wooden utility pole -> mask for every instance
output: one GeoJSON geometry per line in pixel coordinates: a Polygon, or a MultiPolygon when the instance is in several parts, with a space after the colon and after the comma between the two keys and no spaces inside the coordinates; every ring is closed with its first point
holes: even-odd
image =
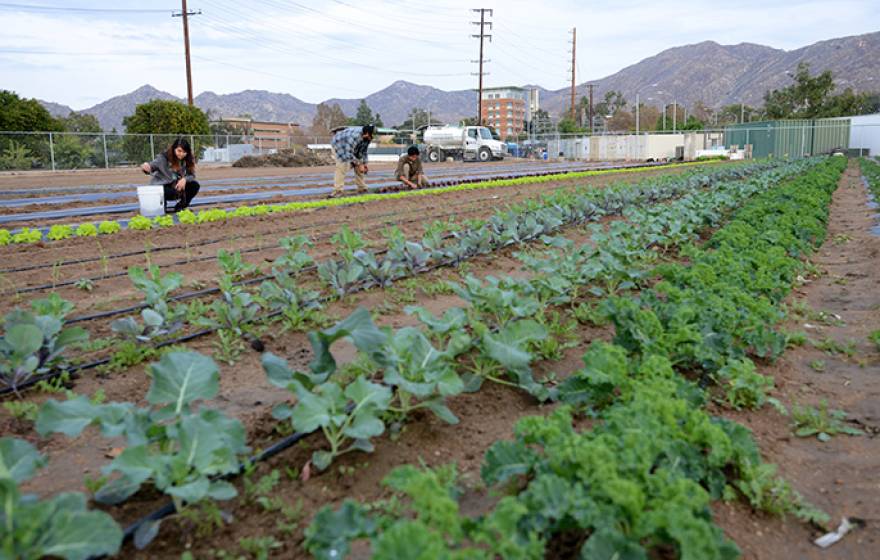
{"type": "Polygon", "coordinates": [[[576,27],[572,29],[572,51],[571,72],[570,111],[570,115],[573,122],[576,122],[576,109],[575,105],[576,91],[576,27]]]}
{"type": "Polygon", "coordinates": [[[480,127],[482,124],[482,106],[483,78],[484,74],[483,70],[484,58],[484,39],[488,38],[492,43],[492,35],[484,33],[487,25],[492,29],[492,22],[485,21],[485,16],[487,12],[491,18],[493,15],[493,9],[478,8],[471,11],[480,13],[480,21],[471,23],[479,26],[479,34],[472,35],[473,38],[479,38],[480,42],[479,53],[479,61],[471,61],[479,64],[479,69],[477,74],[479,78],[478,83],[478,102],[477,123],[480,127]]]}
{"type": "Polygon", "coordinates": [[[588,110],[589,124],[588,128],[591,135],[593,131],[593,94],[594,84],[587,84],[588,89],[589,93],[589,101],[588,110]]]}
{"type": "Polygon", "coordinates": [[[188,16],[201,14],[201,11],[195,12],[188,11],[186,0],[182,0],[182,11],[178,14],[172,14],[173,17],[182,17],[184,35],[185,57],[187,85],[187,93],[188,105],[193,106],[193,89],[192,84],[191,61],[188,22],[188,16]]]}

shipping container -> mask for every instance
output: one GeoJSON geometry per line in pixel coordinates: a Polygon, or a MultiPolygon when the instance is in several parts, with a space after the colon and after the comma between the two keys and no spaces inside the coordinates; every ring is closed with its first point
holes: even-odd
{"type": "Polygon", "coordinates": [[[769,157],[784,158],[826,154],[835,149],[848,149],[850,137],[850,119],[804,119],[795,120],[763,121],[730,125],[725,128],[725,142],[728,147],[737,146],[741,148],[751,145],[753,158],[765,158],[769,157]]]}

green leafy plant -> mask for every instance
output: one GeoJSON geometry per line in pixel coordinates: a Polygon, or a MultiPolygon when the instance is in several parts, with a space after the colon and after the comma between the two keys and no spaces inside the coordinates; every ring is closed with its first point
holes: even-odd
{"type": "MultiPolygon", "coordinates": [[[[158,362],[150,365],[151,385],[146,398],[152,408],[137,408],[131,403],[94,404],[82,395],[63,402],[49,400],[42,406],[35,425],[40,434],[58,432],[74,438],[92,423],[98,426],[105,437],[125,437],[128,447],[104,469],[104,475],[119,474],[97,492],[95,499],[102,503],[117,504],[134,494],[147,481],[172,498],[178,513],[204,500],[229,500],[238,494],[231,484],[217,477],[238,472],[241,458],[247,451],[244,428],[239,421],[207,407],[195,408],[195,402],[215,397],[219,389],[219,372],[212,360],[195,352],[170,352],[158,362]]],[[[142,548],[157,535],[161,520],[143,524],[135,536],[135,544],[142,548]]]]}
{"type": "Polygon", "coordinates": [[[229,252],[221,248],[217,255],[218,262],[224,275],[228,276],[233,282],[241,280],[247,277],[258,273],[260,268],[256,265],[247,263],[243,260],[239,251],[229,252]]]}
{"type": "Polygon", "coordinates": [[[141,215],[136,215],[130,219],[128,225],[128,229],[133,230],[148,230],[152,229],[153,225],[153,221],[149,218],[145,217],[141,215]]]}
{"type": "Polygon", "coordinates": [[[78,237],[93,237],[98,236],[99,230],[94,224],[90,223],[83,223],[76,227],[75,234],[78,237]]]}
{"type": "Polygon", "coordinates": [[[72,305],[54,294],[50,298],[36,301],[32,303],[33,312],[14,310],[4,316],[4,334],[0,342],[0,382],[14,390],[21,384],[33,376],[43,374],[63,366],[64,362],[62,354],[71,345],[88,340],[88,333],[80,327],[63,328],[64,318],[72,309],[72,305]]]}
{"type": "Polygon", "coordinates": [[[90,292],[94,289],[94,284],[91,279],[87,278],[81,278],[74,283],[75,287],[83,291],[90,292]]]}
{"type": "Polygon", "coordinates": [[[3,528],[0,538],[0,550],[4,558],[34,560],[46,557],[55,557],[70,560],[84,560],[90,557],[117,554],[122,541],[122,531],[107,513],[87,510],[85,497],[77,493],[61,493],[48,500],[39,500],[34,496],[20,494],[19,485],[31,478],[38,469],[45,465],[45,460],[32,445],[24,441],[2,436],[0,440],[0,500],[4,505],[0,518],[3,528]]]}
{"type": "Polygon", "coordinates": [[[65,239],[69,238],[73,236],[74,232],[72,227],[68,225],[52,225],[46,237],[50,240],[56,241],[65,239]]]}
{"type": "Polygon", "coordinates": [[[848,435],[863,435],[864,432],[845,424],[847,413],[841,410],[829,410],[827,401],[822,399],[818,408],[796,405],[792,407],[791,414],[795,436],[801,437],[810,437],[815,435],[819,441],[825,442],[831,439],[831,437],[840,433],[848,435]]]}
{"type": "Polygon", "coordinates": [[[99,223],[98,232],[102,235],[110,235],[118,232],[122,229],[118,222],[109,220],[105,220],[99,223]]]}
{"type": "Polygon", "coordinates": [[[19,232],[12,235],[12,243],[20,244],[21,243],[39,243],[43,238],[43,234],[41,230],[37,229],[31,229],[27,227],[23,227],[19,232]]]}

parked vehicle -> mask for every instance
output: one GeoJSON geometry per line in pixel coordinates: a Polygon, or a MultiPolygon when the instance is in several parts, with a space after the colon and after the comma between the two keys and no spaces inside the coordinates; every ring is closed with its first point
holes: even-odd
{"type": "Polygon", "coordinates": [[[487,127],[475,126],[458,127],[446,126],[431,126],[426,128],[423,135],[425,148],[424,153],[427,160],[433,162],[445,161],[448,156],[458,160],[472,160],[484,162],[496,159],[503,159],[507,154],[506,144],[493,138],[491,132],[487,127]]]}

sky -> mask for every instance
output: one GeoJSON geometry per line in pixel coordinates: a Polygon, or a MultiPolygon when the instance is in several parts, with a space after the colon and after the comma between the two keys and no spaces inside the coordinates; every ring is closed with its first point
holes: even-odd
{"type": "MultiPolygon", "coordinates": [[[[331,98],[362,98],[400,79],[448,90],[475,89],[479,46],[476,8],[488,8],[486,32],[493,36],[485,45],[484,86],[536,84],[552,90],[568,86],[571,79],[571,28],[577,28],[576,82],[602,78],[668,48],[710,40],[725,44],[749,42],[790,50],[822,40],[880,30],[880,14],[876,0],[813,0],[663,1],[488,0],[477,2],[434,0],[417,2],[362,0],[189,0],[188,10],[202,12],[189,18],[194,94],[209,91],[221,94],[253,89],[287,93],[313,104],[331,98]]],[[[0,3],[0,88],[81,110],[146,84],[184,98],[186,92],[182,20],[171,15],[182,8],[180,0],[16,0],[0,3]]]]}

